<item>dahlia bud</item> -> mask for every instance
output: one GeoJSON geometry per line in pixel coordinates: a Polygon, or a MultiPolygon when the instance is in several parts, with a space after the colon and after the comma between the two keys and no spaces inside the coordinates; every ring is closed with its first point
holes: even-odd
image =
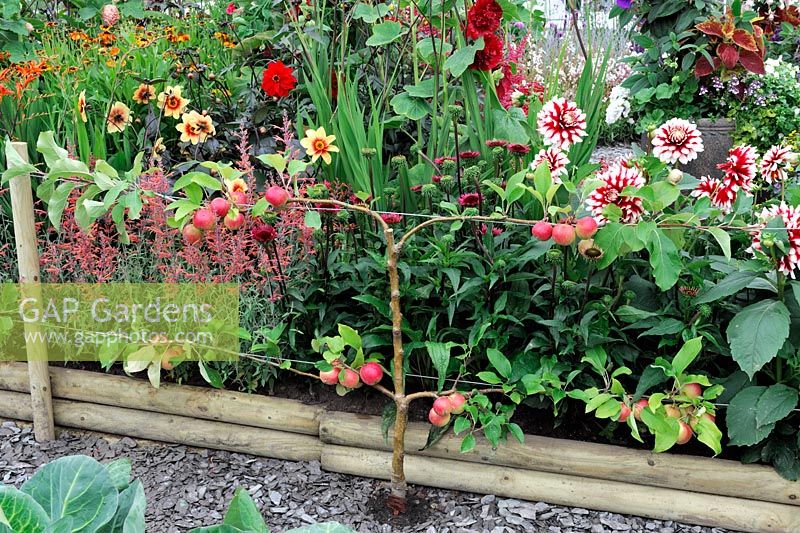
{"type": "Polygon", "coordinates": [[[527,172],[525,175],[525,179],[532,182],[535,178],[535,174],[531,172],[527,172]]]}
{"type": "Polygon", "coordinates": [[[473,166],[464,170],[464,178],[472,181],[476,181],[480,176],[480,170],[477,166],[473,166]]]}
{"type": "Polygon", "coordinates": [[[323,184],[315,184],[307,189],[307,193],[309,198],[316,199],[324,199],[328,197],[328,191],[327,187],[323,184]]]}
{"type": "Polygon", "coordinates": [[[501,147],[497,146],[499,147],[493,147],[492,150],[492,154],[494,158],[499,158],[503,156],[506,152],[505,147],[501,147]]]}
{"type": "Polygon", "coordinates": [[[698,307],[698,312],[701,317],[706,318],[710,317],[712,313],[712,307],[707,304],[703,304],[698,307]]]}
{"type": "Polygon", "coordinates": [[[463,107],[459,105],[451,105],[447,107],[450,114],[455,120],[459,120],[463,115],[463,107]]]}
{"type": "Polygon", "coordinates": [[[614,299],[615,298],[610,295],[604,295],[602,299],[602,301],[605,306],[609,306],[613,304],[614,303],[614,299]]]}
{"type": "Polygon", "coordinates": [[[437,193],[438,189],[436,185],[432,183],[429,183],[422,186],[421,192],[423,196],[428,197],[433,197],[437,193]]]}
{"type": "Polygon", "coordinates": [[[398,155],[391,158],[391,164],[393,168],[398,169],[407,167],[408,165],[406,157],[402,155],[398,155]]]}
{"type": "Polygon", "coordinates": [[[118,22],[120,18],[120,14],[118,8],[113,4],[107,4],[102,7],[101,12],[101,17],[103,22],[106,26],[110,27],[114,25],[118,22]]]}
{"type": "Polygon", "coordinates": [[[474,207],[467,207],[469,208],[465,208],[462,214],[467,217],[476,216],[478,215],[478,209],[474,207]]]}
{"type": "Polygon", "coordinates": [[[448,160],[443,161],[441,165],[441,169],[444,174],[452,174],[456,169],[456,162],[448,159],[448,160]]]}
{"type": "Polygon", "coordinates": [[[448,190],[451,188],[455,180],[454,176],[448,175],[443,175],[440,180],[440,185],[444,188],[448,190]]]}
{"type": "Polygon", "coordinates": [[[384,190],[384,196],[390,199],[395,198],[397,194],[397,189],[394,187],[385,187],[384,190]]]}
{"type": "Polygon", "coordinates": [[[683,172],[678,169],[672,169],[668,176],[667,181],[673,185],[678,185],[682,181],[683,177],[683,172]]]}
{"type": "Polygon", "coordinates": [[[762,246],[766,248],[771,248],[774,246],[775,242],[773,236],[769,234],[764,234],[762,237],[761,242],[762,246]]]}
{"type": "Polygon", "coordinates": [[[316,229],[312,231],[312,236],[314,239],[321,240],[325,238],[325,232],[320,229],[316,229]]]}
{"type": "Polygon", "coordinates": [[[377,154],[377,150],[376,149],[367,147],[368,148],[362,148],[361,151],[361,155],[369,160],[377,154]]]}
{"type": "Polygon", "coordinates": [[[565,280],[561,282],[561,287],[565,293],[573,292],[578,286],[579,285],[575,282],[570,280],[565,280]]]}
{"type": "Polygon", "coordinates": [[[443,235],[439,240],[443,245],[448,246],[452,245],[455,241],[455,236],[451,234],[447,234],[443,235]]]}
{"type": "Polygon", "coordinates": [[[556,248],[551,248],[546,254],[546,261],[552,264],[558,264],[561,260],[563,255],[560,249],[556,248]]]}
{"type": "Polygon", "coordinates": [[[637,295],[635,291],[630,290],[626,290],[623,294],[624,297],[627,302],[629,302],[635,299],[637,295]]]}

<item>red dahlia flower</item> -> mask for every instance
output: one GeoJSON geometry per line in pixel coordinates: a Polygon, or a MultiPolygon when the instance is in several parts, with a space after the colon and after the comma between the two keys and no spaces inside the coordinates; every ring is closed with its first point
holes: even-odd
{"type": "Polygon", "coordinates": [[[557,148],[550,147],[545,149],[540,150],[534,159],[531,165],[532,169],[535,169],[544,162],[548,165],[553,182],[560,184],[562,183],[561,176],[567,175],[567,165],[569,162],[567,155],[557,148]]]}
{"type": "Polygon", "coordinates": [[[531,149],[529,145],[518,143],[511,143],[506,146],[507,150],[512,153],[519,155],[525,155],[529,153],[531,149]]]}
{"type": "Polygon", "coordinates": [[[476,70],[491,71],[499,66],[503,59],[503,41],[497,36],[493,34],[483,35],[484,43],[484,48],[476,52],[474,61],[470,67],[476,70]]]}
{"type": "Polygon", "coordinates": [[[691,196],[697,198],[701,198],[705,197],[710,199],[711,205],[720,209],[726,213],[730,212],[737,196],[737,191],[733,189],[730,185],[724,185],[722,181],[708,176],[703,176],[694,191],[691,192],[691,196]]]}
{"type": "Polygon", "coordinates": [[[697,158],[699,153],[704,151],[701,133],[693,123],[679,118],[673,118],[655,130],[652,141],[653,147],[653,155],[668,164],[674,164],[678,162],[685,164],[697,158]]]}
{"type": "Polygon", "coordinates": [[[642,187],[645,183],[645,179],[636,167],[628,168],[622,164],[616,164],[596,176],[602,183],[599,187],[592,191],[586,201],[586,206],[598,223],[602,224],[608,221],[603,214],[604,208],[611,203],[615,205],[621,209],[620,223],[634,223],[640,220],[644,211],[642,199],[630,196],[621,196],[622,191],[627,187],[631,186],[637,188],[642,187]]]}
{"type": "Polygon", "coordinates": [[[384,213],[379,216],[385,223],[389,225],[399,224],[403,220],[403,216],[398,213],[384,213]]]}
{"type": "Polygon", "coordinates": [[[724,171],[723,184],[724,187],[731,187],[734,191],[743,190],[746,194],[751,195],[752,187],[752,182],[756,175],[757,169],[756,160],[758,156],[756,150],[751,146],[743,145],[732,148],[729,152],[729,156],[726,162],[717,165],[718,168],[724,171]]]}
{"type": "Polygon", "coordinates": [[[289,95],[290,91],[294,89],[297,83],[297,79],[294,75],[294,70],[290,67],[286,66],[282,61],[274,61],[268,65],[263,73],[262,88],[270,97],[285,97],[289,95]]]}
{"type": "Polygon", "coordinates": [[[467,13],[467,23],[466,34],[468,38],[476,40],[480,38],[493,34],[500,26],[501,19],[503,15],[502,7],[494,0],[478,0],[467,13]]]}
{"type": "Polygon", "coordinates": [[[266,244],[270,242],[275,240],[278,236],[277,231],[273,226],[266,224],[257,224],[252,230],[252,236],[254,240],[262,244],[266,244]]]}
{"type": "MultiPolygon", "coordinates": [[[[789,244],[788,250],[782,251],[777,247],[772,248],[776,251],[777,269],[794,280],[796,276],[796,271],[800,265],[800,206],[790,207],[784,203],[764,209],[759,216],[761,223],[765,225],[771,220],[780,218],[785,228],[789,244]]],[[[751,251],[764,252],[763,248],[765,237],[762,229],[754,234],[751,251]]],[[[778,234],[773,232],[773,239],[778,238],[778,234]]]]}
{"type": "Polygon", "coordinates": [[[760,169],[762,175],[767,183],[781,183],[787,179],[789,167],[797,160],[797,154],[794,153],[787,147],[779,145],[773,146],[765,153],[761,162],[760,169]]]}
{"type": "Polygon", "coordinates": [[[563,98],[555,98],[544,104],[537,117],[538,132],[543,136],[545,145],[553,146],[564,150],[568,149],[571,145],[581,141],[587,135],[586,128],[586,115],[574,102],[570,102],[563,98]]]}
{"type": "Polygon", "coordinates": [[[460,196],[458,202],[463,207],[476,207],[480,205],[481,199],[481,193],[465,193],[460,196]]]}

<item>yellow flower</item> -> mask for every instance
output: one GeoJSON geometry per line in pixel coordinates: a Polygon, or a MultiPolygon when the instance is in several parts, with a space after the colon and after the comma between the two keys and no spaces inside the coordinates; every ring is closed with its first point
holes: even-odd
{"type": "Polygon", "coordinates": [[[164,91],[159,94],[157,99],[159,108],[163,110],[165,116],[174,118],[175,120],[180,119],[183,112],[190,100],[183,98],[181,94],[182,90],[182,86],[167,86],[164,91]]]}
{"type": "Polygon", "coordinates": [[[78,110],[81,120],[85,123],[87,122],[86,107],[86,101],[85,90],[82,90],[79,95],[77,105],[78,110]]]}
{"type": "Polygon", "coordinates": [[[130,110],[124,103],[117,101],[112,105],[107,118],[107,131],[110,133],[122,132],[132,122],[132,118],[130,114],[130,110]]]}
{"type": "Polygon", "coordinates": [[[148,104],[151,100],[155,98],[156,94],[154,86],[148,84],[142,83],[138,87],[134,92],[132,97],[135,102],[142,104],[148,104]]]}
{"type": "Polygon", "coordinates": [[[224,179],[224,182],[227,190],[230,193],[240,192],[245,193],[248,191],[248,187],[245,181],[241,178],[237,178],[233,180],[224,179]]]}
{"type": "Polygon", "coordinates": [[[321,157],[326,164],[331,164],[331,152],[339,152],[339,148],[332,144],[337,138],[333,135],[327,135],[323,127],[319,127],[317,130],[309,129],[306,132],[306,137],[300,141],[301,146],[306,149],[306,153],[312,157],[312,163],[321,157]]]}
{"type": "Polygon", "coordinates": [[[212,119],[206,115],[202,115],[196,111],[191,111],[182,115],[182,122],[175,128],[181,133],[180,142],[189,142],[192,144],[198,144],[198,142],[205,142],[208,138],[216,133],[212,119]]]}

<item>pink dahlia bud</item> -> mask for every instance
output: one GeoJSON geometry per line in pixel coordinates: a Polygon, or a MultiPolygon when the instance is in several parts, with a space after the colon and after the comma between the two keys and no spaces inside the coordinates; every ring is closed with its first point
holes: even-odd
{"type": "Polygon", "coordinates": [[[101,12],[101,17],[103,21],[104,25],[110,27],[114,25],[118,22],[120,18],[120,14],[118,8],[113,4],[107,4],[102,7],[101,12]]]}

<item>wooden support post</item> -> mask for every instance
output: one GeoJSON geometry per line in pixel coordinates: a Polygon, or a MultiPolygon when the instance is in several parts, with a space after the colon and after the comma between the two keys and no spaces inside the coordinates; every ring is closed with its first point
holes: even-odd
{"type": "MultiPolygon", "coordinates": [[[[30,175],[22,175],[12,179],[10,183],[13,222],[18,262],[20,288],[25,297],[36,298],[39,302],[41,297],[39,256],[36,234],[30,175]]],[[[25,323],[27,357],[35,438],[39,442],[55,439],[52,400],[48,366],[47,345],[45,340],[34,341],[34,335],[40,328],[36,323],[25,323]]],[[[12,146],[24,160],[28,161],[27,143],[13,142],[12,146]]]]}

